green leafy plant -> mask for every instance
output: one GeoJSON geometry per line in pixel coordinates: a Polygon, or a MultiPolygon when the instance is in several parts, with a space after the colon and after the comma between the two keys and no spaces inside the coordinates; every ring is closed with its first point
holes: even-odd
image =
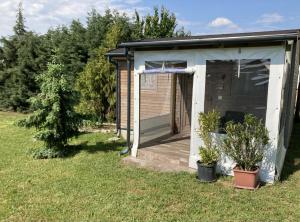
{"type": "Polygon", "coordinates": [[[227,135],[223,141],[223,149],[224,153],[233,159],[237,164],[240,169],[250,171],[256,168],[258,163],[262,161],[264,152],[269,141],[268,132],[261,120],[250,114],[246,114],[245,118],[243,123],[238,123],[228,122],[225,128],[227,135]]]}
{"type": "Polygon", "coordinates": [[[45,146],[42,150],[38,151],[34,154],[34,158],[50,158],[62,156],[63,151],[66,146],[69,139],[80,134],[78,129],[81,123],[81,119],[77,113],[74,110],[75,101],[72,88],[63,72],[63,66],[54,62],[53,62],[48,65],[48,70],[39,76],[37,80],[41,83],[41,92],[36,96],[30,99],[31,106],[34,111],[29,117],[18,122],[17,125],[25,127],[35,127],[37,131],[34,137],[39,140],[44,142],[45,146]]]}
{"type": "Polygon", "coordinates": [[[218,161],[220,155],[219,152],[218,147],[213,138],[213,137],[212,133],[216,132],[219,128],[220,122],[220,113],[214,110],[212,111],[207,112],[209,113],[201,113],[200,112],[198,122],[199,120],[199,135],[203,142],[204,146],[199,147],[199,153],[201,160],[201,162],[207,165],[210,165],[218,161]]]}

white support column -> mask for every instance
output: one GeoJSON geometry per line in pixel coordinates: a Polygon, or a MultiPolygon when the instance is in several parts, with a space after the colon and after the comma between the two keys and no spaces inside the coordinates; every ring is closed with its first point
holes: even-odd
{"type": "Polygon", "coordinates": [[[131,152],[131,156],[136,157],[137,155],[137,151],[139,146],[140,140],[140,76],[137,69],[134,69],[134,122],[134,130],[133,135],[134,133],[133,140],[133,146],[131,152]]]}
{"type": "Polygon", "coordinates": [[[199,60],[198,61],[198,65],[194,67],[196,67],[193,80],[193,93],[192,98],[191,129],[190,154],[189,159],[189,167],[192,168],[197,168],[196,162],[199,160],[199,147],[202,142],[199,137],[198,132],[199,127],[198,120],[198,116],[200,112],[204,112],[205,87],[205,65],[201,63],[204,62],[199,60]]]}

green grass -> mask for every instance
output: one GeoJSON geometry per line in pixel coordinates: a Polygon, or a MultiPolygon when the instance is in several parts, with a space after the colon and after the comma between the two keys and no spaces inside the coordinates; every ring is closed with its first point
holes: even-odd
{"type": "Polygon", "coordinates": [[[195,179],[195,175],[186,173],[159,173],[131,167],[126,167],[121,164],[118,152],[121,148],[119,144],[113,144],[105,142],[111,135],[96,133],[84,134],[71,143],[76,144],[84,144],[67,158],[46,160],[34,160],[28,153],[30,149],[42,146],[32,139],[33,131],[13,126],[14,121],[24,117],[20,114],[0,112],[0,220],[11,221],[34,221],[38,220],[47,221],[299,221],[300,215],[300,125],[296,126],[290,149],[287,156],[282,182],[278,182],[272,186],[264,186],[255,192],[243,190],[232,189],[230,177],[221,178],[216,184],[201,184],[195,179]]]}

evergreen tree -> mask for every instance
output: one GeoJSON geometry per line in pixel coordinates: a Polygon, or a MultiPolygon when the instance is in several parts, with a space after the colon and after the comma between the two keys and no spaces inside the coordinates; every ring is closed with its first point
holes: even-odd
{"type": "Polygon", "coordinates": [[[115,118],[114,114],[115,106],[115,77],[114,68],[112,64],[108,61],[105,55],[108,50],[115,48],[118,43],[124,38],[128,38],[128,34],[126,28],[120,20],[114,24],[107,33],[103,46],[98,49],[96,56],[89,61],[80,76],[77,83],[77,88],[81,94],[80,104],[78,108],[82,113],[87,115],[96,117],[101,122],[107,120],[111,121],[115,118]]]}
{"type": "Polygon", "coordinates": [[[86,41],[86,30],[80,22],[74,19],[69,27],[64,26],[51,30],[49,30],[45,37],[46,44],[44,44],[44,47],[48,47],[47,54],[51,56],[55,55],[58,62],[62,64],[65,70],[64,71],[71,84],[75,83],[77,78],[79,74],[83,69],[88,59],[88,45],[86,41]]]}
{"type": "MultiPolygon", "coordinates": [[[[174,14],[171,14],[163,7],[160,12],[156,7],[153,15],[148,15],[142,20],[137,12],[135,14],[135,20],[132,24],[127,17],[114,12],[112,19],[112,24],[110,28],[107,32],[101,46],[95,51],[95,55],[91,57],[80,76],[77,82],[77,89],[80,93],[81,97],[78,109],[80,112],[89,116],[97,118],[100,122],[109,120],[110,121],[114,120],[115,116],[115,71],[114,66],[110,63],[105,55],[107,51],[116,47],[121,41],[127,41],[131,39],[163,37],[169,37],[175,35],[174,31],[176,26],[176,18],[174,14]]],[[[93,17],[96,17],[95,11],[93,17]]]]}
{"type": "Polygon", "coordinates": [[[23,9],[22,2],[20,2],[18,8],[18,10],[16,18],[16,23],[13,29],[14,31],[17,36],[21,36],[25,34],[26,33],[25,24],[25,20],[23,16],[23,9]]]}
{"type": "Polygon", "coordinates": [[[30,96],[34,95],[37,91],[38,87],[35,81],[35,77],[45,66],[45,62],[39,60],[40,52],[40,37],[33,33],[25,30],[24,19],[22,9],[22,4],[20,4],[17,14],[17,19],[14,28],[14,35],[8,38],[1,38],[2,48],[2,69],[0,69],[0,109],[9,109],[15,111],[22,111],[28,109],[29,105],[27,101],[30,96]]]}
{"type": "Polygon", "coordinates": [[[37,131],[35,138],[45,143],[45,148],[36,154],[35,158],[47,158],[61,156],[70,138],[77,136],[79,132],[78,129],[80,125],[80,119],[78,115],[74,110],[75,101],[73,95],[73,90],[64,73],[63,72],[64,69],[62,65],[54,62],[48,64],[48,70],[36,78],[41,83],[41,92],[36,96],[29,99],[34,112],[26,119],[19,121],[19,126],[30,127],[35,127],[37,131]]]}
{"type": "Polygon", "coordinates": [[[114,67],[107,60],[105,54],[108,50],[116,47],[119,42],[135,39],[165,37],[186,35],[183,29],[179,30],[175,33],[176,23],[176,16],[163,7],[160,9],[154,7],[154,13],[143,18],[139,16],[138,12],[135,13],[135,19],[132,23],[125,14],[120,14],[116,11],[107,10],[104,15],[100,15],[95,9],[88,13],[86,27],[77,20],[73,20],[70,26],[62,26],[49,30],[45,35],[37,35],[31,31],[27,31],[25,25],[25,20],[23,13],[22,4],[20,3],[17,13],[16,22],[13,28],[14,32],[12,36],[0,39],[0,109],[7,109],[15,111],[27,111],[30,105],[27,99],[39,93],[39,85],[35,82],[36,77],[46,69],[50,58],[55,54],[57,63],[62,64],[63,72],[73,88],[75,82],[84,87],[80,91],[83,98],[81,100],[81,111],[99,117],[103,120],[113,119],[115,82],[114,79],[114,67]]]}
{"type": "Polygon", "coordinates": [[[87,26],[86,39],[88,44],[89,56],[92,57],[97,54],[97,50],[103,43],[104,37],[105,39],[106,34],[113,22],[113,15],[109,9],[104,12],[106,13],[102,16],[95,10],[97,9],[92,9],[92,11],[88,13],[87,22],[87,26]]]}

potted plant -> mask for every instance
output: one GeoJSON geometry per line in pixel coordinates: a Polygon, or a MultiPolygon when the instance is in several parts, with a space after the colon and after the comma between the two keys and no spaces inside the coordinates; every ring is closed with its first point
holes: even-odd
{"type": "Polygon", "coordinates": [[[212,182],[216,180],[216,165],[220,155],[215,139],[215,132],[219,129],[220,119],[220,114],[214,110],[207,113],[199,113],[199,136],[202,140],[203,144],[204,145],[199,147],[199,153],[200,159],[197,163],[198,169],[198,180],[206,182],[212,182]]]}
{"type": "Polygon", "coordinates": [[[261,120],[250,114],[246,114],[243,123],[238,123],[228,122],[225,128],[226,136],[223,141],[223,149],[224,153],[235,161],[236,165],[233,170],[234,172],[234,186],[238,188],[252,189],[256,189],[259,185],[259,177],[258,179],[259,168],[258,164],[262,161],[264,152],[269,141],[268,132],[261,120]]]}

